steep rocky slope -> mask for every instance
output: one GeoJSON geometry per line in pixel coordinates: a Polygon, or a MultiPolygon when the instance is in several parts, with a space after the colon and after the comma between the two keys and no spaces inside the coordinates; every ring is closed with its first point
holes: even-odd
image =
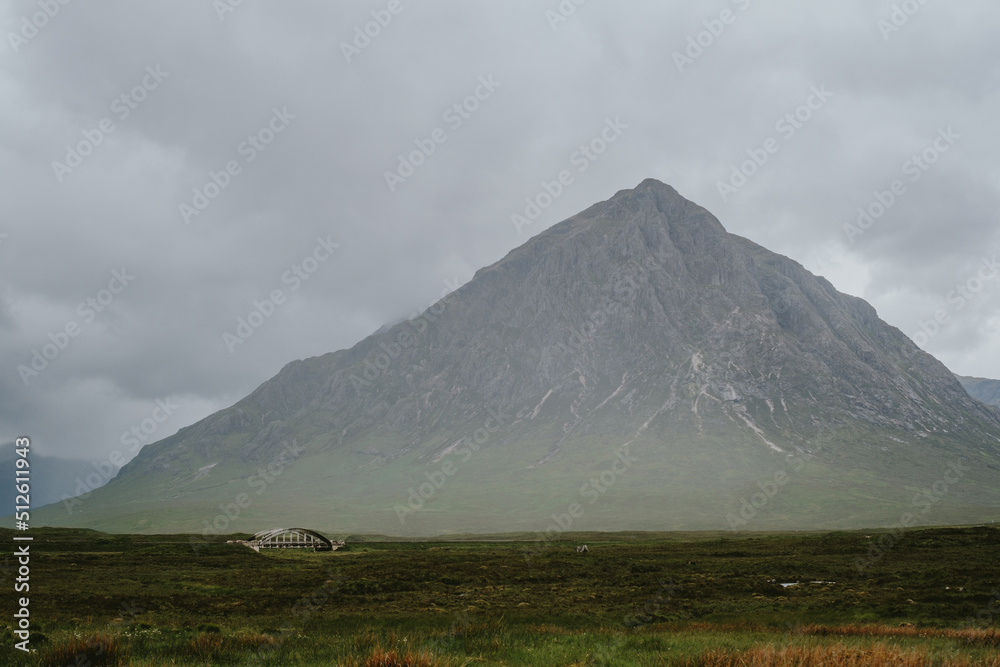
{"type": "Polygon", "coordinates": [[[798,528],[869,525],[892,522],[915,505],[914,494],[942,479],[959,462],[961,478],[918,519],[927,523],[986,520],[1000,510],[1000,412],[972,399],[952,373],[887,323],[865,301],[845,295],[795,262],[727,232],[715,217],[659,181],[648,180],[543,232],[508,254],[418,318],[376,333],[349,349],[290,364],[243,401],[144,449],[110,484],[65,512],[54,508],[42,516],[55,523],[125,530],[193,530],[214,524],[249,531],[272,524],[305,524],[338,532],[434,533],[454,531],[544,530],[569,523],[581,529],[640,528],[798,528]]]}

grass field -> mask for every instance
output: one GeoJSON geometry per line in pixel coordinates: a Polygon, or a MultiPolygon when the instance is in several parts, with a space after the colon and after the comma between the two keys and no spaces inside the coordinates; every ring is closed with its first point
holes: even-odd
{"type": "MultiPolygon", "coordinates": [[[[982,527],[916,530],[893,536],[870,532],[752,536],[577,534],[551,543],[461,541],[437,542],[352,541],[346,550],[333,553],[274,551],[259,553],[220,541],[193,551],[189,536],[112,535],[69,529],[33,529],[30,592],[34,654],[13,650],[14,639],[8,619],[0,664],[81,665],[453,665],[1000,665],[1000,528],[982,527]],[[590,554],[577,554],[574,545],[588,543],[590,554]]],[[[9,557],[2,571],[9,591],[15,573],[9,557]]]]}

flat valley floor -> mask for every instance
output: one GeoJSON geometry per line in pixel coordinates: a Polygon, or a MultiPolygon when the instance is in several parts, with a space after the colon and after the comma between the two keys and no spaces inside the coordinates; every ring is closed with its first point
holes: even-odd
{"type": "MultiPolygon", "coordinates": [[[[347,549],[328,554],[291,550],[261,551],[185,535],[113,535],[70,529],[33,529],[30,601],[33,653],[17,651],[8,613],[0,665],[351,665],[356,667],[503,665],[1000,665],[1000,528],[982,527],[915,529],[903,533],[865,532],[762,535],[714,534],[567,534],[552,542],[515,541],[519,536],[400,542],[350,537],[347,549]]],[[[10,600],[17,568],[9,555],[2,570],[10,600]]],[[[9,544],[14,532],[2,531],[9,544]]]]}

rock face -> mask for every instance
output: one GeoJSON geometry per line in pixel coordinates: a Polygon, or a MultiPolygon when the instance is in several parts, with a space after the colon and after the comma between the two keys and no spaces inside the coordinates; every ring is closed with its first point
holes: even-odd
{"type": "Polygon", "coordinates": [[[959,380],[968,393],[974,398],[984,403],[1000,407],[1000,381],[980,378],[957,376],[959,380]]]}
{"type": "Polygon", "coordinates": [[[727,232],[713,215],[658,181],[648,180],[540,233],[417,318],[378,332],[349,349],[290,364],[243,401],[145,449],[109,484],[67,511],[50,510],[44,517],[54,523],[122,530],[255,531],[257,523],[306,525],[332,532],[423,533],[618,529],[823,528],[890,524],[917,505],[913,494],[932,485],[957,463],[962,474],[917,520],[935,524],[993,519],[1000,508],[1000,412],[971,398],[953,374],[879,317],[866,301],[845,295],[795,262],[727,232]]]}

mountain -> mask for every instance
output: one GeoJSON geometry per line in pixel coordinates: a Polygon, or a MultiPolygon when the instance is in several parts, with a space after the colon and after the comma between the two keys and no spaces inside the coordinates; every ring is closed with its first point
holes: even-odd
{"type": "Polygon", "coordinates": [[[953,375],[860,299],[845,295],[792,260],[727,232],[715,217],[659,181],[647,180],[540,233],[417,317],[373,334],[351,348],[291,363],[242,401],[143,449],[111,482],[74,504],[70,516],[61,508],[34,512],[35,521],[120,531],[248,532],[280,525],[299,525],[335,533],[435,534],[462,532],[671,529],[796,529],[987,521],[1000,512],[1000,411],[972,399],[953,375]]]}
{"type": "Polygon", "coordinates": [[[980,378],[957,376],[959,380],[968,393],[974,398],[984,403],[1000,407],[1000,381],[980,378]]]}
{"type": "MultiPolygon", "coordinates": [[[[89,461],[54,457],[38,453],[37,449],[33,449],[29,454],[30,474],[30,506],[35,509],[70,497],[81,489],[85,490],[102,485],[110,477],[111,469],[98,471],[89,461]]],[[[0,445],[0,475],[3,479],[14,480],[17,457],[15,443],[12,442],[0,445]]],[[[13,484],[0,486],[0,507],[9,508],[14,507],[16,491],[13,484]]]]}

